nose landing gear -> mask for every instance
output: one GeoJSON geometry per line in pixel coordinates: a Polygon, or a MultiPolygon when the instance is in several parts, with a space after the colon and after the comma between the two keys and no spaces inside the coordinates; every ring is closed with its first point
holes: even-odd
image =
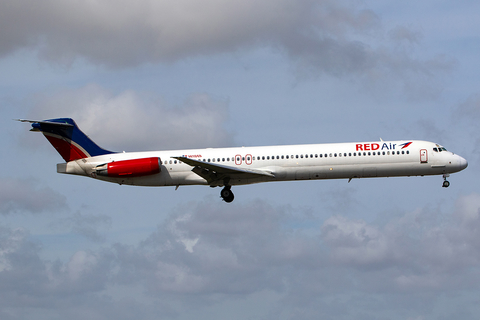
{"type": "Polygon", "coordinates": [[[232,191],[231,190],[231,186],[225,186],[221,191],[221,193],[220,194],[223,200],[228,203],[232,202],[234,199],[234,195],[232,191]]]}
{"type": "Polygon", "coordinates": [[[449,174],[445,174],[443,175],[444,181],[442,187],[445,187],[446,188],[450,186],[450,182],[448,180],[447,182],[447,177],[449,177],[449,174]]]}

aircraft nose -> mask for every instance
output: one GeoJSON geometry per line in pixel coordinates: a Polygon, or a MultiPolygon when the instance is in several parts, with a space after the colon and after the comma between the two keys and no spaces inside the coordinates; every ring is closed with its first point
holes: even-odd
{"type": "Polygon", "coordinates": [[[457,165],[459,169],[460,170],[461,170],[465,169],[468,165],[468,164],[467,160],[460,156],[456,156],[458,157],[457,160],[457,165]]]}

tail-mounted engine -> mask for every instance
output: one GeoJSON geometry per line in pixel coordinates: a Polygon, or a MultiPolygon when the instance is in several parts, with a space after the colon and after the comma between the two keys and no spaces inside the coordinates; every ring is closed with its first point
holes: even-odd
{"type": "Polygon", "coordinates": [[[136,177],[155,174],[160,173],[161,161],[159,157],[151,157],[149,158],[145,158],[128,160],[116,161],[100,165],[95,168],[96,174],[101,176],[116,177],[136,177]]]}

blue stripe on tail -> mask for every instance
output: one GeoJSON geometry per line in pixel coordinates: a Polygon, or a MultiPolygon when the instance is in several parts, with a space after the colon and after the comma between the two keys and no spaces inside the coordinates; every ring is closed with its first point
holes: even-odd
{"type": "Polygon", "coordinates": [[[114,153],[100,147],[81,131],[72,118],[58,118],[41,121],[30,121],[32,124],[33,131],[41,131],[49,141],[66,161],[70,161],[90,157],[114,153]]]}

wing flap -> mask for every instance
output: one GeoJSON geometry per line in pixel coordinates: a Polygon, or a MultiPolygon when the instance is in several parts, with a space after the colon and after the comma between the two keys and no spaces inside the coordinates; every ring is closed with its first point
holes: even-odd
{"type": "Polygon", "coordinates": [[[237,168],[229,166],[196,160],[185,157],[172,157],[187,164],[193,167],[192,171],[197,174],[203,178],[210,184],[214,183],[216,181],[223,181],[231,179],[249,179],[261,177],[269,177],[274,178],[275,176],[272,172],[255,169],[237,168]]]}

